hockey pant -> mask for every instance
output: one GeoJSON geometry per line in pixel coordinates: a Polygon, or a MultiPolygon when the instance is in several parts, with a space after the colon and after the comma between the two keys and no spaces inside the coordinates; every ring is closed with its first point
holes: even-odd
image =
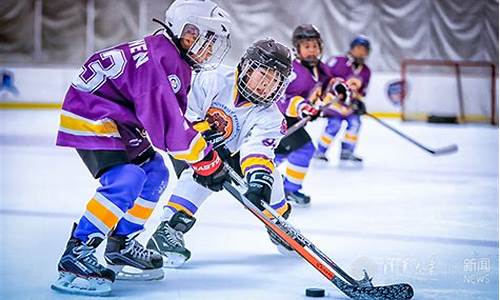
{"type": "Polygon", "coordinates": [[[293,151],[288,154],[277,154],[275,160],[276,166],[285,160],[289,161],[288,162],[286,168],[284,184],[285,192],[294,192],[300,190],[302,187],[303,182],[306,175],[312,158],[315,150],[315,148],[312,142],[308,142],[299,148],[293,151]]]}
{"type": "Polygon", "coordinates": [[[101,185],[97,190],[93,198],[87,203],[86,210],[80,220],[73,236],[85,242],[91,236],[99,236],[103,238],[113,229],[115,235],[128,235],[143,230],[145,223],[152,213],[160,197],[168,184],[169,173],[161,155],[157,153],[148,160],[140,165],[129,163],[116,165],[106,170],[99,179],[101,185]]]}

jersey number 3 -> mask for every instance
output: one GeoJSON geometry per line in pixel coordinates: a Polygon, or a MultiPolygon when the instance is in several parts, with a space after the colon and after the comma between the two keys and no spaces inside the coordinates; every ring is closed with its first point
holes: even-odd
{"type": "Polygon", "coordinates": [[[126,62],[124,54],[121,49],[113,49],[100,53],[96,59],[86,62],[81,68],[79,74],[72,82],[72,86],[81,91],[92,93],[102,86],[108,78],[113,79],[118,78],[123,72],[125,68],[126,62]]]}

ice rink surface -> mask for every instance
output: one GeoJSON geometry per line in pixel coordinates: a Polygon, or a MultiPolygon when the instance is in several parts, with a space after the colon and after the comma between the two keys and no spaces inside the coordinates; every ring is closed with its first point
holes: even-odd
{"type": "MultiPolygon", "coordinates": [[[[315,163],[305,180],[305,191],[312,195],[311,208],[293,210],[290,221],[338,264],[354,276],[361,278],[362,269],[366,268],[376,284],[408,282],[415,288],[415,299],[475,299],[498,299],[498,129],[487,125],[435,125],[389,121],[393,125],[427,145],[437,147],[457,143],[460,149],[455,155],[432,157],[369,119],[364,119],[357,153],[366,160],[362,170],[342,169],[338,167],[338,145],[334,145],[329,154],[331,161],[328,165],[315,163]]],[[[67,240],[72,222],[78,219],[97,186],[74,150],[55,147],[54,142],[58,124],[58,111],[0,111],[0,155],[1,181],[0,204],[0,299],[87,299],[83,297],[57,294],[48,287],[56,277],[57,263],[67,240]]],[[[304,290],[308,287],[321,287],[327,290],[327,299],[348,299],[314,269],[299,258],[281,256],[269,241],[263,226],[226,193],[211,196],[197,214],[197,224],[186,236],[187,245],[193,253],[191,260],[180,270],[167,270],[165,279],[157,282],[116,282],[111,299],[269,299],[278,300],[305,299],[304,290]]],[[[159,222],[159,206],[139,239],[145,243],[159,222]]],[[[308,127],[314,138],[320,134],[321,123],[315,122],[308,127]]],[[[102,245],[97,254],[102,262],[102,245]]],[[[162,198],[166,202],[170,188],[162,198]]]]}

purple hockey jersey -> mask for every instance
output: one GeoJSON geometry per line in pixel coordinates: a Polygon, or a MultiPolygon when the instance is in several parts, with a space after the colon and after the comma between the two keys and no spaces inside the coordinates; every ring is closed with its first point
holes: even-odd
{"type": "Polygon", "coordinates": [[[285,116],[293,118],[300,118],[300,106],[308,102],[312,95],[320,89],[320,93],[326,88],[331,77],[328,67],[324,63],[320,62],[314,74],[308,68],[301,64],[299,60],[295,59],[293,62],[293,71],[289,78],[290,82],[285,92],[285,97],[280,100],[277,103],[280,110],[285,116]]]}
{"type": "Polygon", "coordinates": [[[353,65],[353,61],[347,56],[338,56],[334,57],[331,57],[327,62],[330,72],[333,77],[340,77],[344,79],[349,86],[355,86],[358,91],[354,91],[360,99],[366,95],[366,90],[370,80],[371,72],[367,65],[362,65],[357,68],[353,65]]]}
{"type": "Polygon", "coordinates": [[[60,126],[57,138],[57,145],[87,150],[125,150],[132,158],[150,146],[147,136],[157,148],[170,152],[175,158],[191,162],[199,161],[207,154],[209,146],[197,131],[193,129],[183,116],[187,106],[187,94],[190,88],[192,69],[182,58],[174,44],[165,35],[153,35],[143,39],[120,45],[97,52],[86,61],[67,92],[62,107],[60,126]]]}

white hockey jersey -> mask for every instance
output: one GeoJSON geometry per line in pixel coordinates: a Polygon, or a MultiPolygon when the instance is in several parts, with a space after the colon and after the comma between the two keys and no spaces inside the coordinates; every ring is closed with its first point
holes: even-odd
{"type": "Polygon", "coordinates": [[[226,147],[233,153],[240,151],[240,160],[241,168],[244,174],[251,170],[264,169],[272,173],[274,169],[274,150],[286,131],[286,125],[283,115],[275,104],[268,106],[259,106],[238,97],[236,67],[221,66],[215,70],[199,73],[193,76],[191,90],[188,96],[188,106],[185,116],[190,122],[197,123],[206,121],[219,131],[223,133],[226,140],[226,147]]]}
{"type": "MultiPolygon", "coordinates": [[[[251,170],[262,169],[272,172],[274,179],[270,202],[271,206],[281,215],[287,210],[282,177],[278,170],[273,166],[274,150],[286,130],[286,124],[283,116],[275,104],[267,107],[257,106],[251,103],[239,100],[237,91],[235,68],[221,66],[215,70],[199,73],[194,76],[190,92],[188,96],[188,105],[185,116],[190,121],[197,124],[193,128],[207,129],[209,123],[223,133],[226,139],[226,147],[233,153],[240,151],[240,161],[241,169],[245,174],[251,170]]],[[[181,173],[168,204],[164,206],[162,220],[168,220],[177,210],[182,210],[192,216],[202,204],[213,192],[194,181],[192,168],[188,168],[181,173]]]]}

